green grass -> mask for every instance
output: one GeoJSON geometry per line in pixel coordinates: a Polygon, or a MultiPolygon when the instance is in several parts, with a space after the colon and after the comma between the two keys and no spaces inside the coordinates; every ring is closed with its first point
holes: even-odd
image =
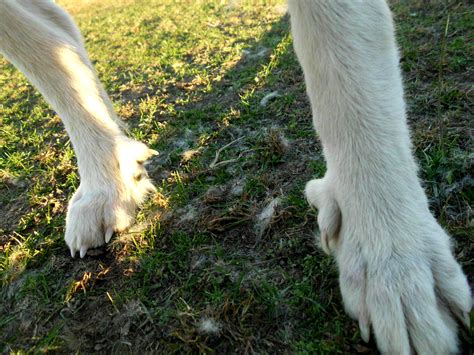
{"type": "MultiPolygon", "coordinates": [[[[121,117],[127,122],[131,135],[161,152],[148,166],[159,191],[140,209],[135,226],[114,238],[112,243],[81,260],[72,260],[63,240],[66,202],[79,185],[74,153],[59,118],[13,66],[0,58],[0,273],[2,285],[0,296],[0,349],[5,352],[143,352],[256,352],[341,353],[375,351],[375,345],[362,343],[356,325],[343,312],[334,262],[315,247],[316,213],[308,208],[302,193],[305,181],[325,173],[321,148],[315,139],[302,74],[293,52],[288,19],[279,3],[272,1],[255,6],[243,4],[227,5],[220,2],[130,1],[92,1],[81,4],[63,0],[82,30],[92,60],[121,117]],[[270,226],[259,234],[255,216],[274,198],[282,199],[270,226]],[[201,331],[201,323],[212,319],[220,330],[214,334],[201,331]],[[280,95],[263,108],[258,104],[265,95],[276,90],[280,95]]],[[[456,241],[456,254],[471,280],[474,273],[472,151],[472,55],[473,5],[452,1],[439,4],[399,1],[394,4],[414,146],[433,212],[456,241]]]]}

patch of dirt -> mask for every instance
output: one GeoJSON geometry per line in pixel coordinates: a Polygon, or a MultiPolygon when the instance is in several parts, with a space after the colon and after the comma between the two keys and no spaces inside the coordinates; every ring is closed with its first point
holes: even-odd
{"type": "MultiPolygon", "coordinates": [[[[0,237],[0,245],[4,245],[9,238],[5,235],[9,232],[14,230],[22,216],[29,210],[29,203],[28,199],[26,195],[20,192],[24,189],[19,188],[15,188],[14,191],[10,190],[9,188],[8,195],[16,195],[17,197],[6,203],[0,203],[0,234],[3,234],[0,237]]],[[[0,191],[0,195],[4,193],[0,191]]]]}

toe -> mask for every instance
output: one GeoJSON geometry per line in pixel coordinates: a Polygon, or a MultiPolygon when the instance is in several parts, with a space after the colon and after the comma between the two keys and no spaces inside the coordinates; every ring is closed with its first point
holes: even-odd
{"type": "Polygon", "coordinates": [[[86,246],[81,246],[80,251],[80,257],[81,259],[84,258],[87,253],[88,249],[88,247],[86,246]]]}
{"type": "Polygon", "coordinates": [[[105,234],[105,242],[108,243],[111,239],[113,235],[114,231],[112,227],[108,227],[105,234]]]}
{"type": "Polygon", "coordinates": [[[358,319],[361,336],[364,341],[368,342],[370,338],[370,320],[366,302],[367,292],[366,286],[367,282],[366,277],[366,270],[364,262],[360,257],[360,253],[345,254],[343,251],[337,257],[340,270],[340,276],[339,280],[341,292],[343,297],[344,307],[347,313],[354,319],[358,319]]]}
{"type": "Polygon", "coordinates": [[[359,327],[361,335],[362,338],[364,342],[368,343],[370,339],[370,323],[368,318],[365,314],[359,316],[359,327]]]}
{"type": "Polygon", "coordinates": [[[437,302],[432,281],[429,277],[417,283],[413,288],[403,295],[404,312],[412,346],[418,354],[441,354],[456,353],[458,349],[456,323],[450,318],[448,310],[443,308],[437,302]]]}
{"type": "Polygon", "coordinates": [[[367,292],[367,306],[369,310],[370,318],[374,333],[377,345],[381,353],[386,354],[411,354],[408,332],[406,325],[402,304],[399,293],[394,285],[393,275],[386,275],[381,274],[368,277],[367,292]]]}
{"type": "Polygon", "coordinates": [[[381,353],[392,354],[410,354],[410,345],[401,302],[397,296],[387,294],[383,297],[377,297],[378,302],[370,304],[370,315],[373,326],[375,336],[377,345],[381,353]],[[386,301],[381,302],[381,298],[385,298],[386,301]]]}
{"type": "Polygon", "coordinates": [[[448,307],[455,316],[463,325],[467,326],[469,317],[467,316],[472,307],[472,300],[470,288],[466,278],[460,266],[454,258],[449,247],[439,247],[432,255],[433,259],[432,266],[434,280],[440,299],[448,305],[448,307]]]}

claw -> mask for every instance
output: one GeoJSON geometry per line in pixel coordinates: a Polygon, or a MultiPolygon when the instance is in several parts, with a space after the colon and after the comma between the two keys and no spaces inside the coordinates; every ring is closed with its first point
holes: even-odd
{"type": "Polygon", "coordinates": [[[144,174],[140,172],[138,173],[133,176],[134,180],[138,182],[139,181],[143,179],[144,175],[144,174]]]}
{"type": "Polygon", "coordinates": [[[468,312],[463,312],[463,316],[462,321],[465,326],[466,326],[467,330],[470,330],[470,324],[471,326],[470,317],[470,313],[468,312]]]}
{"type": "Polygon", "coordinates": [[[143,164],[149,159],[153,156],[159,155],[159,153],[155,150],[151,149],[147,149],[146,153],[139,159],[137,159],[137,163],[139,164],[143,164]]]}
{"type": "Polygon", "coordinates": [[[365,343],[368,343],[370,339],[370,329],[369,322],[365,319],[359,319],[359,325],[360,333],[362,338],[365,343]]]}
{"type": "Polygon", "coordinates": [[[76,250],[72,247],[70,247],[70,253],[72,258],[75,258],[76,250]]]}
{"type": "Polygon", "coordinates": [[[111,239],[113,234],[114,233],[113,228],[109,227],[108,227],[105,234],[105,240],[106,244],[107,242],[108,244],[111,239]]]}
{"type": "Polygon", "coordinates": [[[89,248],[85,246],[81,246],[80,251],[80,258],[84,258],[85,254],[86,255],[88,249],[89,248]]]}
{"type": "Polygon", "coordinates": [[[330,252],[329,246],[328,235],[328,234],[323,232],[322,234],[321,232],[321,245],[324,252],[328,255],[332,254],[330,252]]]}
{"type": "Polygon", "coordinates": [[[459,308],[456,310],[452,310],[453,315],[454,315],[460,324],[465,327],[465,328],[469,333],[471,324],[470,319],[470,312],[466,312],[459,309],[459,308]]]}

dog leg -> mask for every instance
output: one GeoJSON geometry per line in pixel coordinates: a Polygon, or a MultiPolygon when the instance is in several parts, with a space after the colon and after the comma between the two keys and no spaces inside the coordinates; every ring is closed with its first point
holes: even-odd
{"type": "Polygon", "coordinates": [[[328,220],[340,222],[337,244],[333,244],[340,274],[340,287],[347,313],[359,320],[362,337],[367,341],[372,327],[380,351],[384,353],[409,354],[413,351],[420,354],[447,354],[458,350],[456,319],[468,324],[468,313],[471,308],[471,294],[466,278],[452,254],[449,238],[430,213],[426,196],[417,177],[417,167],[411,151],[411,145],[405,115],[402,83],[391,15],[387,5],[383,0],[363,1],[289,0],[289,6],[295,49],[303,69],[308,93],[312,107],[314,124],[322,143],[328,169],[324,183],[311,181],[306,190],[308,200],[319,207],[323,213],[331,210],[340,215],[328,220]],[[338,210],[331,207],[335,200],[338,210]]]}
{"type": "Polygon", "coordinates": [[[109,99],[101,85],[87,56],[80,33],[69,15],[51,1],[6,0],[0,3],[0,52],[27,76],[61,117],[71,140],[77,157],[80,177],[80,186],[69,202],[66,224],[65,240],[73,257],[78,251],[83,258],[88,249],[99,246],[109,241],[114,231],[120,231],[128,227],[133,220],[136,207],[154,188],[143,166],[144,162],[155,153],[143,144],[127,138],[121,129],[109,99]]]}

